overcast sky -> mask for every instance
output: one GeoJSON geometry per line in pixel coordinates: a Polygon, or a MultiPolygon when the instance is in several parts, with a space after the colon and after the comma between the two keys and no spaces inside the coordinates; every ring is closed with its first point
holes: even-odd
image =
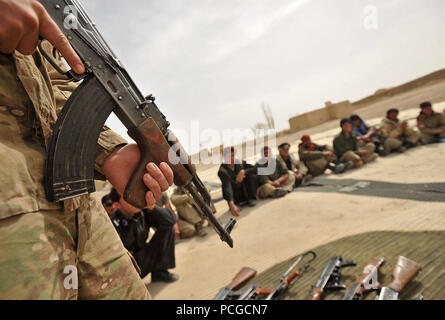
{"type": "MultiPolygon", "coordinates": [[[[191,121],[199,120],[200,129],[251,128],[258,122],[265,122],[260,104],[265,103],[271,107],[278,130],[287,129],[289,117],[323,107],[325,101],[357,100],[375,92],[379,88],[397,85],[444,67],[445,49],[444,35],[445,27],[445,0],[190,0],[82,0],[83,4],[103,35],[142,91],[156,96],[158,106],[171,122],[173,131],[189,128],[191,121]],[[377,9],[378,29],[364,28],[371,16],[370,5],[377,9]]],[[[108,124],[125,137],[125,131],[116,120],[109,119],[108,124]]]]}

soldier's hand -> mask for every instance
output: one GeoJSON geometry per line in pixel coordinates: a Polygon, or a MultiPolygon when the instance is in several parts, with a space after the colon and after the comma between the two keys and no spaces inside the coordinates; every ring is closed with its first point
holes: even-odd
{"type": "Polygon", "coordinates": [[[41,4],[35,0],[0,0],[0,52],[8,54],[12,53],[16,50],[26,55],[32,54],[35,50],[39,42],[39,35],[49,41],[61,54],[76,73],[81,74],[86,71],[81,60],[71,46],[69,42],[41,4]]]}
{"type": "MultiPolygon", "coordinates": [[[[122,196],[129,180],[140,160],[140,152],[137,144],[130,144],[123,147],[115,149],[106,159],[102,167],[103,172],[109,181],[117,190],[122,196]]],[[[147,208],[151,208],[155,205],[156,201],[162,199],[162,192],[167,190],[173,183],[173,173],[171,169],[166,163],[161,163],[158,167],[153,163],[148,163],[146,167],[147,173],[143,176],[143,180],[149,191],[146,192],[145,199],[147,204],[147,208]]]]}

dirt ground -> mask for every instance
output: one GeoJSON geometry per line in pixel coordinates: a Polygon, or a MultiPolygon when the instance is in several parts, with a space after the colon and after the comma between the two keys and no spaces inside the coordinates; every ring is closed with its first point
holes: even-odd
{"type": "MultiPolygon", "coordinates": [[[[249,266],[260,272],[299,253],[343,237],[371,231],[432,231],[445,230],[445,142],[411,149],[404,153],[381,158],[359,169],[352,170],[340,175],[326,174],[311,181],[309,186],[300,188],[280,199],[258,201],[256,207],[243,209],[232,234],[235,248],[228,248],[210,227],[206,228],[209,234],[203,238],[196,237],[180,241],[176,246],[176,268],[171,271],[180,275],[180,279],[173,284],[151,283],[150,276],[143,279],[154,299],[172,300],[179,299],[212,299],[221,287],[225,286],[243,266],[249,266]]],[[[390,106],[401,109],[400,119],[408,119],[411,125],[419,112],[418,104],[426,99],[435,102],[434,109],[441,112],[445,109],[445,95],[445,82],[439,82],[387,100],[377,102],[357,111],[370,124],[377,124],[390,106]]],[[[332,121],[307,131],[317,143],[331,143],[333,137],[338,131],[338,121],[332,121]]],[[[231,216],[225,201],[218,201],[216,205],[217,211],[216,216],[221,223],[225,223],[231,216]]],[[[218,167],[214,166],[199,172],[203,181],[219,182],[216,174],[218,167]]],[[[296,152],[298,140],[302,131],[283,138],[292,144],[291,152],[296,152]]]]}

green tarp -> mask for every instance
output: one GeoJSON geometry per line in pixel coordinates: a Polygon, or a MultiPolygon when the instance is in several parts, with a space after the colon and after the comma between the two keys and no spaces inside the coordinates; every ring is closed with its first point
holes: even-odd
{"type": "MultiPolygon", "coordinates": [[[[354,260],[358,263],[355,267],[341,268],[341,282],[348,287],[358,278],[370,260],[381,255],[387,260],[379,271],[378,280],[383,286],[390,284],[392,271],[398,256],[402,256],[415,261],[423,267],[420,273],[405,287],[399,298],[403,300],[416,299],[422,294],[425,300],[445,300],[445,232],[426,231],[428,232],[373,232],[361,234],[344,238],[313,249],[318,257],[311,263],[311,267],[300,277],[298,276],[288,291],[281,299],[287,300],[292,299],[304,299],[311,287],[316,282],[328,260],[334,256],[340,256],[345,260],[354,260]]],[[[301,253],[297,253],[295,257],[274,266],[251,279],[242,289],[246,289],[249,285],[256,284],[264,288],[272,288],[278,283],[281,276],[292,264],[301,253]]],[[[324,292],[323,300],[341,300],[346,290],[324,292]]],[[[371,292],[366,296],[366,300],[375,298],[377,292],[371,292]]],[[[296,268],[303,267],[300,263],[296,268]]]]}

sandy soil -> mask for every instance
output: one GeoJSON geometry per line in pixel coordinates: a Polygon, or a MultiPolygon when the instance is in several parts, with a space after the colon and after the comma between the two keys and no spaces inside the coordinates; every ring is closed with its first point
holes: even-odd
{"type": "MultiPolygon", "coordinates": [[[[252,267],[259,273],[276,264],[306,250],[346,236],[371,231],[393,230],[400,231],[445,230],[445,192],[442,197],[436,195],[435,202],[424,199],[411,200],[409,192],[401,197],[383,197],[370,190],[369,194],[356,195],[344,189],[328,193],[313,187],[308,189],[300,188],[281,199],[259,201],[256,207],[243,210],[232,233],[234,248],[228,248],[208,226],[209,234],[203,238],[196,237],[180,241],[176,247],[176,268],[172,271],[180,275],[180,280],[171,284],[151,283],[148,275],[144,280],[149,290],[155,299],[212,299],[219,289],[229,282],[239,269],[244,266],[252,267]]],[[[371,163],[360,169],[350,171],[341,175],[328,174],[321,177],[340,181],[351,181],[352,186],[361,181],[377,181],[407,185],[441,183],[445,183],[445,143],[414,148],[401,155],[391,155],[371,163]]],[[[402,110],[400,118],[413,120],[419,111],[417,107],[420,102],[428,99],[436,102],[445,100],[445,82],[439,82],[396,97],[375,103],[357,111],[370,124],[379,123],[381,117],[389,107],[397,107],[402,110]]],[[[317,143],[330,143],[338,130],[338,121],[332,121],[307,131],[317,143]]],[[[217,210],[216,217],[224,224],[230,216],[225,200],[216,204],[217,210]]],[[[211,182],[218,182],[216,165],[200,172],[201,179],[211,182]]],[[[298,139],[303,132],[299,132],[283,138],[295,146],[291,151],[295,152],[298,139]]],[[[435,103],[434,110],[442,112],[445,108],[445,103],[435,103]]]]}

